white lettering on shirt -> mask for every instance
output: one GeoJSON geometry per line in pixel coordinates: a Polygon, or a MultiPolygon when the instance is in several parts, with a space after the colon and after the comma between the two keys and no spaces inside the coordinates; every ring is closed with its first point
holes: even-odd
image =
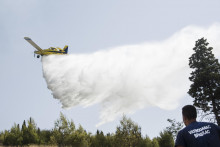
{"type": "Polygon", "coordinates": [[[211,129],[210,125],[206,125],[208,126],[204,126],[200,128],[196,129],[194,129],[189,131],[188,130],[189,134],[193,134],[195,138],[197,138],[203,136],[207,134],[210,134],[210,130],[208,129],[211,129]]]}

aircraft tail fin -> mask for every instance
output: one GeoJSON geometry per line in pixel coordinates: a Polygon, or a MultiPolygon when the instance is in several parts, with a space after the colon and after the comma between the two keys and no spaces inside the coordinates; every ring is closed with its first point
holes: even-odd
{"type": "Polygon", "coordinates": [[[66,55],[68,52],[68,46],[66,44],[63,50],[64,50],[66,55]]]}

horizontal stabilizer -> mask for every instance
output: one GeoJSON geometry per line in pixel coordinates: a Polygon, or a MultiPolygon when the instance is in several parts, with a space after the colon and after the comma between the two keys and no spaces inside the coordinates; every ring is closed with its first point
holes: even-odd
{"type": "Polygon", "coordinates": [[[38,50],[41,51],[42,49],[35,43],[30,39],[32,38],[26,37],[23,38],[27,41],[34,47],[38,50]]]}

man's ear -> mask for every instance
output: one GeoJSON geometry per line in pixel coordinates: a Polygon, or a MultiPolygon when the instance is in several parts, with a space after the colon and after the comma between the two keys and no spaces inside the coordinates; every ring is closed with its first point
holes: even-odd
{"type": "Polygon", "coordinates": [[[186,117],[184,116],[182,116],[184,122],[186,119],[186,117]]]}
{"type": "Polygon", "coordinates": [[[187,121],[188,119],[184,116],[182,116],[184,124],[187,125],[187,121]]]}

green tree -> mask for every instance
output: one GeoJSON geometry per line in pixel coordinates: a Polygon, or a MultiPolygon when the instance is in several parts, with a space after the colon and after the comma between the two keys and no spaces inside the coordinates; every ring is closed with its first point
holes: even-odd
{"type": "Polygon", "coordinates": [[[160,147],[173,147],[174,146],[174,142],[173,137],[171,133],[165,130],[166,131],[160,132],[160,137],[157,138],[158,142],[160,147]]]}
{"type": "Polygon", "coordinates": [[[9,134],[9,131],[5,130],[3,134],[3,139],[4,137],[3,141],[3,145],[9,145],[9,142],[7,138],[9,134]]]}
{"type": "Polygon", "coordinates": [[[2,132],[0,132],[0,145],[3,145],[4,137],[4,133],[2,132]]]}
{"type": "Polygon", "coordinates": [[[87,134],[87,133],[83,128],[81,125],[79,127],[75,132],[70,135],[70,141],[69,139],[70,145],[76,147],[74,146],[81,147],[86,147],[90,146],[90,134],[87,134]]]}
{"type": "Polygon", "coordinates": [[[114,140],[115,135],[113,134],[107,133],[106,137],[107,145],[105,146],[110,147],[114,147],[115,145],[114,146],[115,142],[115,138],[114,140]]]}
{"type": "Polygon", "coordinates": [[[52,135],[51,131],[49,130],[43,130],[41,131],[39,127],[37,132],[39,140],[38,144],[41,145],[49,145],[50,143],[50,138],[52,135]]]}
{"type": "Polygon", "coordinates": [[[157,138],[153,138],[152,143],[152,147],[160,147],[158,142],[157,138]]]}
{"type": "MultiPolygon", "coordinates": [[[[151,140],[147,135],[144,140],[144,145],[142,146],[147,147],[153,147],[153,144],[151,140]]],[[[159,144],[158,143],[158,145],[159,145],[159,144]]]]}
{"type": "Polygon", "coordinates": [[[21,129],[23,141],[22,140],[22,145],[26,145],[29,144],[29,140],[28,131],[26,124],[26,121],[24,120],[22,125],[22,129],[21,129]]]}
{"type": "Polygon", "coordinates": [[[30,117],[29,121],[28,122],[28,126],[27,130],[28,136],[28,143],[31,144],[37,144],[38,143],[38,139],[37,128],[36,124],[33,118],[30,117]]]}
{"type": "Polygon", "coordinates": [[[192,83],[188,92],[188,94],[194,98],[193,105],[197,107],[202,109],[205,113],[210,113],[214,114],[216,120],[219,126],[220,126],[220,65],[218,61],[214,56],[212,52],[213,47],[208,47],[209,44],[206,39],[202,38],[197,41],[196,40],[195,46],[193,49],[195,53],[193,53],[191,57],[189,59],[189,65],[193,70],[189,79],[192,83]]]}
{"type": "Polygon", "coordinates": [[[107,147],[108,145],[107,146],[108,142],[107,144],[107,139],[102,131],[97,130],[96,134],[93,138],[92,136],[92,142],[91,147],[107,147]]]}
{"type": "Polygon", "coordinates": [[[50,136],[50,144],[54,144],[55,146],[55,144],[59,146],[65,146],[70,144],[70,140],[69,142],[70,136],[73,132],[74,134],[75,129],[75,125],[73,121],[72,120],[70,121],[65,117],[63,113],[60,113],[60,118],[55,121],[55,126],[52,132],[52,136],[50,136]]]}
{"type": "Polygon", "coordinates": [[[38,139],[37,129],[36,124],[33,118],[30,117],[29,121],[28,119],[28,125],[26,125],[26,121],[24,119],[22,126],[21,133],[22,139],[23,137],[22,144],[22,145],[37,144],[39,142],[38,139]]]}
{"type": "Polygon", "coordinates": [[[10,131],[5,131],[4,139],[3,144],[6,145],[22,145],[22,140],[23,140],[21,132],[19,125],[15,124],[14,123],[14,127],[13,125],[10,131]]]}
{"type": "Polygon", "coordinates": [[[180,129],[181,130],[183,127],[183,123],[181,122],[176,122],[176,120],[175,119],[171,120],[173,119],[167,119],[167,120],[170,124],[170,126],[166,127],[166,131],[170,133],[171,134],[172,134],[174,140],[175,140],[177,135],[180,129]]]}
{"type": "Polygon", "coordinates": [[[141,129],[138,125],[134,123],[131,119],[127,119],[126,116],[123,116],[122,120],[120,121],[120,125],[117,127],[115,136],[117,145],[120,146],[127,147],[131,147],[137,146],[142,142],[141,129]]]}
{"type": "Polygon", "coordinates": [[[53,131],[52,130],[52,135],[50,137],[50,141],[49,139],[48,145],[54,146],[58,144],[56,138],[56,134],[55,136],[53,131]]]}

